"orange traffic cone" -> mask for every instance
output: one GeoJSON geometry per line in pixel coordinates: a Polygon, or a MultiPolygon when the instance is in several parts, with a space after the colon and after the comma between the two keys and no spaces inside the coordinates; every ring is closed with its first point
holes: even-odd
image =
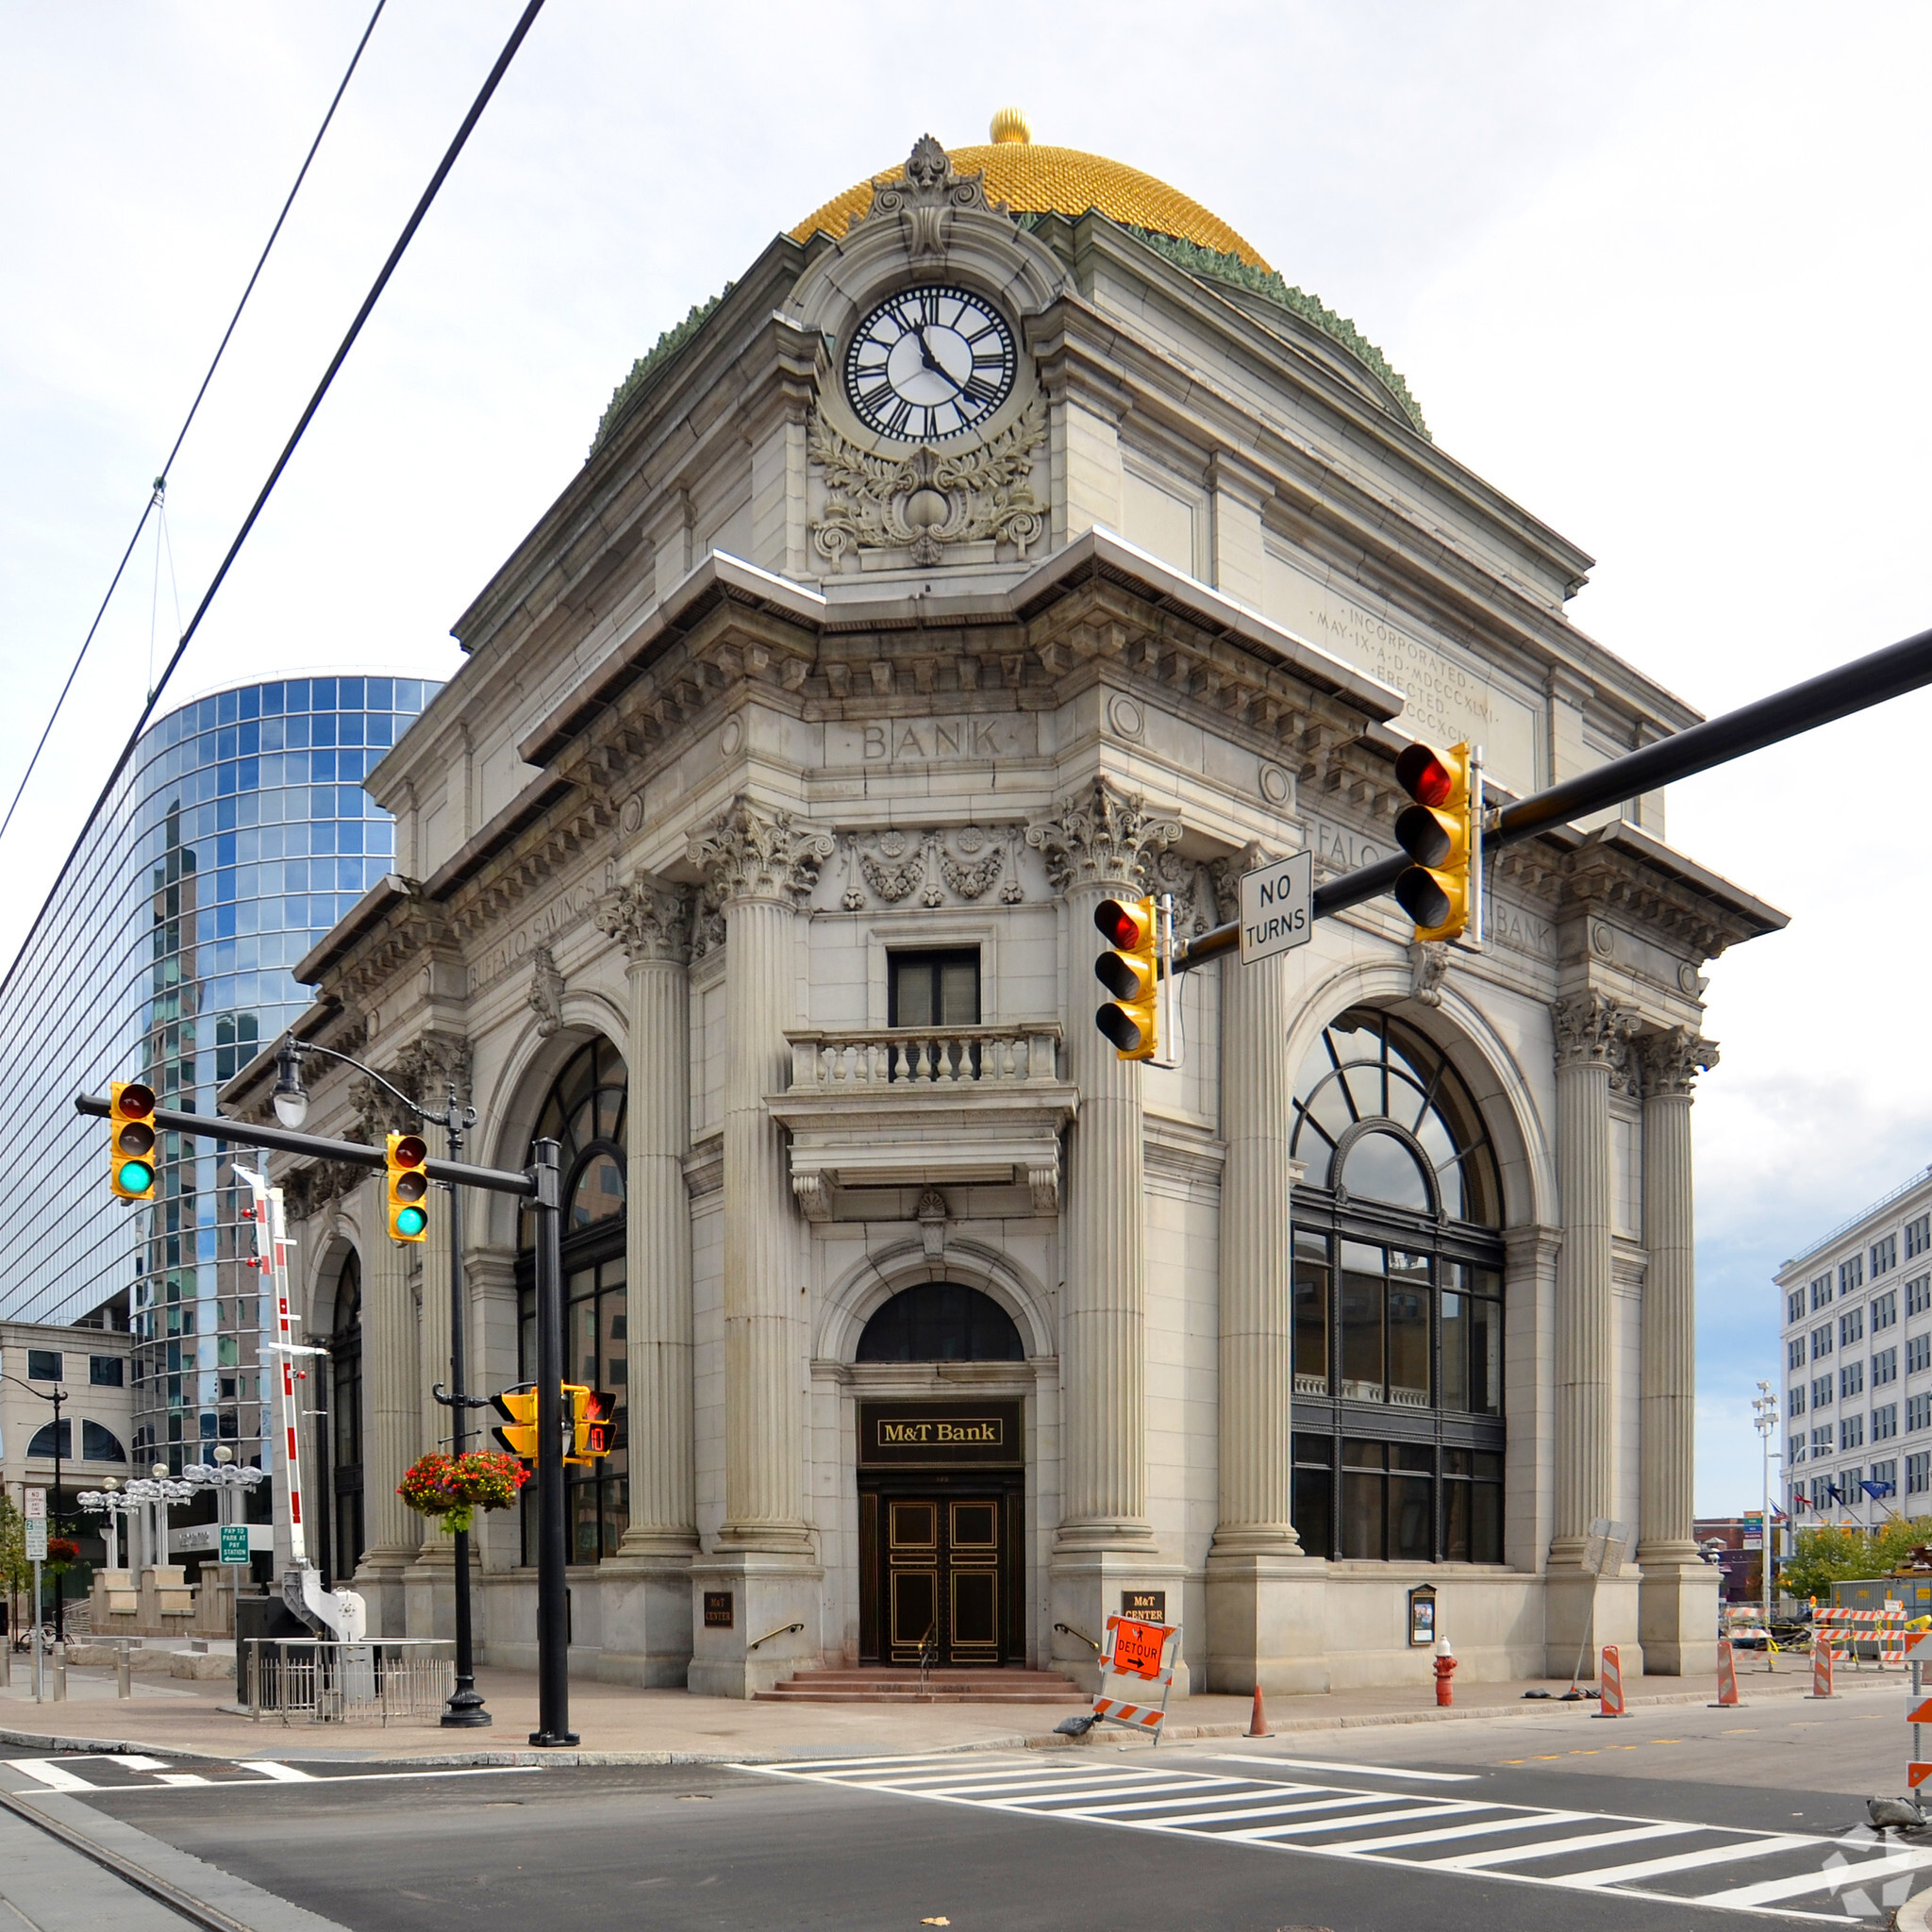
{"type": "Polygon", "coordinates": [[[1262,1691],[1257,1683],[1253,1694],[1253,1705],[1250,1729],[1245,1735],[1250,1738],[1263,1738],[1273,1735],[1266,1729],[1262,1691]]]}

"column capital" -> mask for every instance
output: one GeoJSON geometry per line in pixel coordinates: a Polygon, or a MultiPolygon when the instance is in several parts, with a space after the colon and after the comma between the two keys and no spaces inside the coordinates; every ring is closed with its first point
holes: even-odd
{"type": "Polygon", "coordinates": [[[1641,1036],[1636,1045],[1641,1057],[1646,1097],[1690,1096],[1697,1074],[1717,1066],[1720,1057],[1718,1045],[1686,1025],[1641,1036]]]}
{"type": "Polygon", "coordinates": [[[1280,855],[1258,841],[1251,841],[1235,856],[1214,858],[1208,868],[1215,897],[1218,916],[1224,923],[1238,919],[1240,880],[1244,874],[1266,864],[1280,855]]]}
{"type": "Polygon", "coordinates": [[[1158,817],[1149,811],[1142,797],[1122,793],[1105,779],[1096,777],[1089,788],[1058,803],[1049,817],[1027,827],[1026,842],[1042,853],[1055,891],[1064,893],[1083,886],[1144,886],[1152,859],[1181,839],[1182,827],[1177,820],[1158,817]]]}
{"type": "Polygon", "coordinates": [[[691,833],[688,842],[689,861],[706,875],[709,895],[723,905],[736,901],[763,900],[793,905],[816,885],[821,864],[834,854],[835,842],[830,834],[796,825],[791,809],[763,808],[741,793],[708,829],[691,833]]]}
{"type": "Polygon", "coordinates": [[[1641,1022],[1636,1010],[1614,1002],[1601,992],[1591,991],[1557,1001],[1552,1006],[1556,1063],[1558,1070],[1578,1066],[1604,1066],[1610,1072],[1612,1088],[1628,1089],[1633,1072],[1631,1041],[1641,1022]]]}
{"type": "Polygon", "coordinates": [[[599,900],[592,915],[599,929],[621,943],[632,964],[653,961],[685,962],[690,958],[693,891],[687,886],[659,880],[640,871],[627,882],[599,900]]]}

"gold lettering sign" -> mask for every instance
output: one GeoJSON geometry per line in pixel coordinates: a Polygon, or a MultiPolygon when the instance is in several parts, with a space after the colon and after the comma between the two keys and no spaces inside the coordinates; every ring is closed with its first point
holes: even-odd
{"type": "Polygon", "coordinates": [[[881,1418],[878,1423],[878,1441],[882,1446],[908,1445],[921,1446],[964,1445],[1004,1446],[1004,1419],[892,1421],[881,1418]]]}
{"type": "Polygon", "coordinates": [[[943,1403],[860,1404],[858,1445],[860,1463],[898,1467],[1017,1467],[1024,1457],[1024,1435],[1022,1405],[1016,1401],[981,1399],[963,1413],[943,1403]]]}

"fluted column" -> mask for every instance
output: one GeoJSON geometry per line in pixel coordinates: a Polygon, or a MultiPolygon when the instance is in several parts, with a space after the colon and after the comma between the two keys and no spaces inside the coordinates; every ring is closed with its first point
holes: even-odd
{"type": "Polygon", "coordinates": [[[1099,951],[1093,911],[1108,895],[1143,892],[1142,863],[1180,837],[1178,823],[1155,819],[1141,804],[1098,783],[1027,832],[1028,842],[1043,851],[1055,886],[1065,894],[1070,931],[1071,1022],[1067,1030],[1069,1073],[1080,1094],[1078,1118],[1069,1132],[1069,1190],[1063,1220],[1065,1283],[1061,1310],[1062,1429],[1062,1518],[1057,1540],[1059,1550],[1146,1549],[1153,1543],[1145,1507],[1145,1243],[1141,1065],[1119,1059],[1084,1010],[1099,1000],[1084,962],[1099,951]]]}
{"type": "Polygon", "coordinates": [[[724,1115],[724,1254],[725,1506],[720,1546],[741,1550],[808,1555],[811,1541],[803,1510],[801,1366],[795,1345],[794,1219],[783,1132],[765,1108],[764,1095],[784,1086],[790,1064],[785,1030],[794,1016],[794,908],[834,849],[830,836],[794,825],[790,812],[767,810],[741,797],[709,831],[693,835],[689,853],[724,913],[727,1057],[724,1115]]]}
{"type": "Polygon", "coordinates": [[[1557,1488],[1552,1562],[1574,1561],[1591,1519],[1613,1514],[1615,1441],[1612,1407],[1613,1319],[1612,1294],[1613,1155],[1610,1117],[1611,1086],[1625,1079],[1635,1015],[1594,991],[1558,1002],[1554,1009],[1557,1068],[1557,1148],[1563,1235],[1557,1265],[1557,1488]]]}
{"type": "Polygon", "coordinates": [[[364,1184],[363,1245],[364,1509],[368,1541],[358,1572],[403,1564],[414,1558],[421,1541],[421,1520],[394,1493],[403,1474],[419,1452],[420,1386],[418,1376],[417,1313],[408,1270],[408,1247],[390,1240],[386,1232],[385,1182],[379,1174],[364,1184]]]}
{"type": "Polygon", "coordinates": [[[1694,1209],[1690,1110],[1695,1075],[1718,1063],[1717,1046],[1686,1027],[1645,1036],[1640,1043],[1644,1085],[1642,1161],[1644,1236],[1648,1258],[1643,1290],[1641,1330],[1640,1563],[1691,1561],[1697,1557],[1693,1527],[1695,1343],[1694,1209]]]}
{"type": "MultiPolygon", "coordinates": [[[[1250,966],[1232,957],[1222,965],[1221,1074],[1222,1125],[1225,1145],[1219,1226],[1219,1509],[1211,1556],[1299,1556],[1301,1547],[1291,1524],[1292,1357],[1291,1307],[1292,1070],[1288,1061],[1289,1001],[1285,958],[1250,966]]],[[[1257,850],[1245,856],[1239,871],[1263,861],[1257,850]]]]}
{"type": "Polygon", "coordinates": [[[687,1557],[697,1548],[692,1441],[692,1337],[691,1218],[682,1161],[689,1146],[689,954],[691,893],[687,887],[663,884],[641,874],[598,907],[597,924],[625,946],[628,958],[627,1304],[628,1435],[630,1518],[621,1555],[687,1557]]]}

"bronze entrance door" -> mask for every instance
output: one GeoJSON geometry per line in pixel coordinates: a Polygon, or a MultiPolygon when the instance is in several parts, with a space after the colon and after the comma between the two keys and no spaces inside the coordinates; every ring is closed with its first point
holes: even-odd
{"type": "Polygon", "coordinates": [[[886,1493],[878,1496],[882,1661],[916,1665],[924,1651],[932,1663],[949,1665],[997,1665],[1006,1647],[1005,1496],[908,1495],[886,1493]]]}

